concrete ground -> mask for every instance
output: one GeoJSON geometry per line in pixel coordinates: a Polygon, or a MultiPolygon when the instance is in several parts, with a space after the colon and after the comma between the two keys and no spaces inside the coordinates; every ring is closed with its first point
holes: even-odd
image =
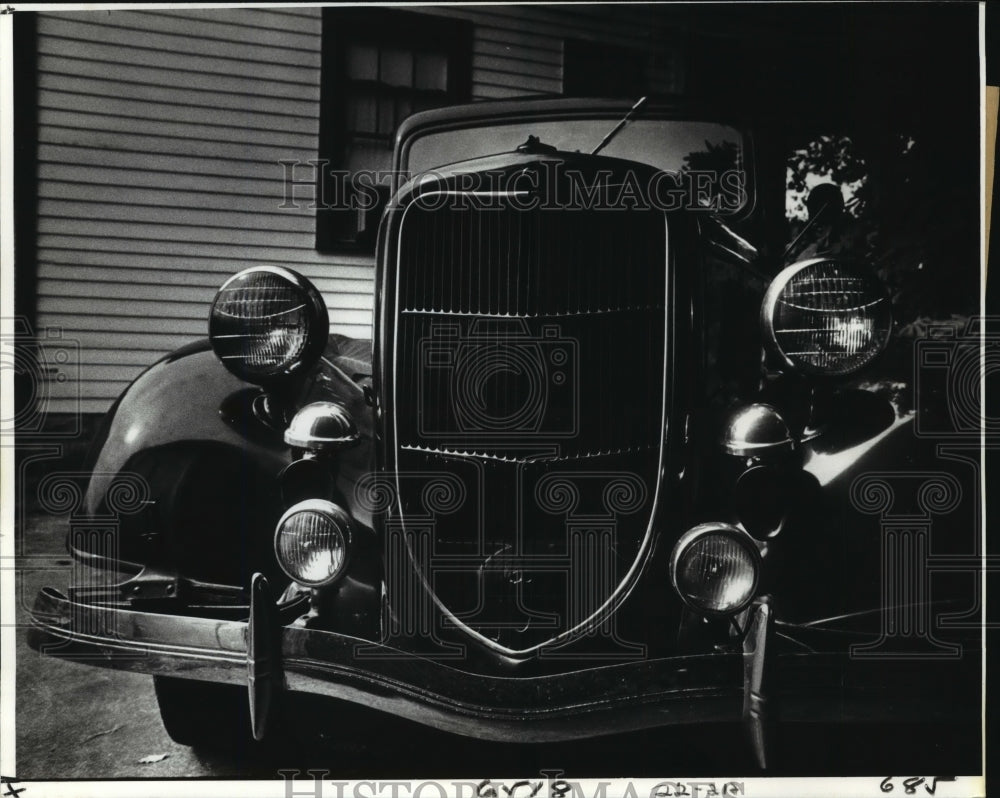
{"type": "Polygon", "coordinates": [[[17,776],[24,778],[111,778],[135,776],[177,777],[214,774],[211,764],[204,764],[191,750],[170,741],[160,723],[151,677],[84,666],[37,654],[25,645],[27,610],[41,586],[64,584],[71,563],[63,544],[63,519],[40,515],[30,519],[25,538],[24,564],[19,574],[18,640],[16,670],[17,696],[17,776]],[[138,760],[147,755],[169,754],[156,764],[138,765],[138,760]]]}
{"type": "MultiPolygon", "coordinates": [[[[753,776],[754,766],[739,726],[670,729],[606,737],[590,741],[540,746],[488,744],[455,737],[369,713],[360,717],[310,697],[298,697],[289,714],[300,720],[280,733],[280,739],[263,751],[199,752],[172,742],[162,728],[151,677],[80,665],[37,654],[26,646],[24,626],[18,630],[16,673],[17,775],[19,779],[73,779],[213,777],[220,778],[279,778],[278,769],[327,769],[330,778],[415,778],[446,775],[477,781],[493,776],[532,776],[544,770],[563,770],[569,777],[702,777],[706,775],[753,776]],[[330,743],[322,730],[349,723],[348,742],[330,743]]],[[[925,775],[974,771],[979,745],[975,735],[939,727],[799,727],[785,736],[778,773],[790,775],[869,775],[882,779],[887,773],[925,775]]],[[[64,583],[71,562],[65,552],[63,519],[36,515],[27,521],[20,563],[18,621],[27,623],[26,609],[42,585],[64,583]]]]}

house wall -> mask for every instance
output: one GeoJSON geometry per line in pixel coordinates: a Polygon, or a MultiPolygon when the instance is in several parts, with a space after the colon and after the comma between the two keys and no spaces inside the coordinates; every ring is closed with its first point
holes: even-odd
{"type": "MultiPolygon", "coordinates": [[[[370,337],[374,273],[370,256],[319,254],[315,249],[315,215],[302,201],[298,210],[281,209],[285,187],[281,160],[317,158],[320,91],[321,9],[284,9],[45,12],[37,17],[38,97],[37,329],[61,329],[63,339],[79,341],[79,373],[51,361],[48,412],[103,412],[142,369],[163,354],[205,334],[208,306],[219,284],[231,273],[255,264],[282,264],[306,274],[327,298],[333,331],[359,337],[370,337]]],[[[563,43],[566,38],[588,39],[649,50],[649,88],[664,93],[676,90],[682,77],[661,46],[673,33],[639,7],[494,7],[426,8],[421,12],[468,19],[474,23],[473,97],[479,100],[561,92],[563,43]]]]}

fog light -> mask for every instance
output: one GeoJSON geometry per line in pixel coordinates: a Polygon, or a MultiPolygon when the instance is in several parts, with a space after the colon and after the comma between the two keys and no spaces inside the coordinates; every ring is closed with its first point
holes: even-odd
{"type": "Polygon", "coordinates": [[[347,564],[351,535],[350,519],[346,511],[331,502],[321,499],[309,499],[293,506],[279,519],[275,537],[275,552],[280,567],[293,581],[312,587],[319,587],[333,583],[344,573],[347,564]]]}
{"type": "Polygon", "coordinates": [[[794,452],[796,443],[782,415],[772,406],[761,403],[754,403],[740,408],[731,414],[726,423],[722,438],[723,447],[728,454],[743,458],[770,459],[794,452]]]}
{"type": "Polygon", "coordinates": [[[290,446],[318,453],[332,453],[355,445],[361,440],[357,427],[347,410],[342,405],[331,402],[322,401],[308,404],[296,413],[284,435],[285,442],[290,446]]]}
{"type": "Polygon", "coordinates": [[[753,599],[758,586],[761,557],[757,545],[747,533],[735,526],[719,523],[697,525],[683,534],[675,546],[671,558],[671,577],[673,585],[685,603],[702,614],[712,616],[725,616],[740,613],[753,599]]]}

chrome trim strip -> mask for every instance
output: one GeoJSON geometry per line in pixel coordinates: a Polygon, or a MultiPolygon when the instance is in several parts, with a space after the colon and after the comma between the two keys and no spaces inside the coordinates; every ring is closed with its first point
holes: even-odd
{"type": "Polygon", "coordinates": [[[590,452],[576,455],[552,456],[543,454],[523,457],[507,457],[502,455],[488,454],[481,452],[450,449],[443,447],[430,447],[407,445],[397,447],[403,451],[422,452],[447,457],[493,460],[502,462],[521,463],[529,463],[534,462],[543,463],[570,462],[633,453],[654,448],[652,444],[648,446],[590,452]]]}
{"type": "Polygon", "coordinates": [[[615,313],[658,310],[664,309],[659,305],[649,305],[649,306],[609,308],[585,311],[578,311],[546,313],[519,314],[457,311],[413,309],[407,308],[402,310],[400,314],[409,315],[436,315],[454,317],[501,318],[525,319],[530,318],[558,318],[601,315],[615,313]]]}

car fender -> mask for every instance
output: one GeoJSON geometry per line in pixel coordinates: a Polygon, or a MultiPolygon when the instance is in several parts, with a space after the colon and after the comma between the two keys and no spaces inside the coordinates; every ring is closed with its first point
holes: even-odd
{"type": "MultiPolygon", "coordinates": [[[[103,558],[135,565],[163,565],[196,578],[227,583],[245,578],[230,563],[274,562],[269,550],[275,524],[285,508],[279,476],[294,458],[281,429],[265,423],[253,409],[263,390],[234,376],[220,364],[207,341],[199,341],[174,352],[149,367],[127,389],[109,412],[89,459],[90,477],[84,505],[90,516],[108,515],[109,489],[124,472],[139,480],[148,505],[139,513],[119,519],[116,550],[103,558]]],[[[370,512],[355,500],[354,482],[370,471],[372,424],[364,392],[353,371],[358,359],[338,358],[334,348],[304,378],[296,405],[319,400],[341,401],[356,420],[361,437],[360,445],[337,455],[334,500],[343,502],[361,526],[370,526],[370,512]]],[[[92,554],[70,544],[75,555],[94,560],[92,554]]]]}
{"type": "Polygon", "coordinates": [[[278,433],[271,437],[249,436],[237,426],[227,422],[222,410],[227,400],[242,391],[254,391],[255,387],[240,380],[220,365],[206,340],[178,350],[149,367],[129,386],[109,413],[102,436],[95,444],[91,461],[93,474],[87,490],[86,509],[90,515],[97,515],[108,486],[137,453],[158,447],[180,444],[224,446],[238,449],[261,468],[275,475],[289,462],[288,450],[278,433]]]}

